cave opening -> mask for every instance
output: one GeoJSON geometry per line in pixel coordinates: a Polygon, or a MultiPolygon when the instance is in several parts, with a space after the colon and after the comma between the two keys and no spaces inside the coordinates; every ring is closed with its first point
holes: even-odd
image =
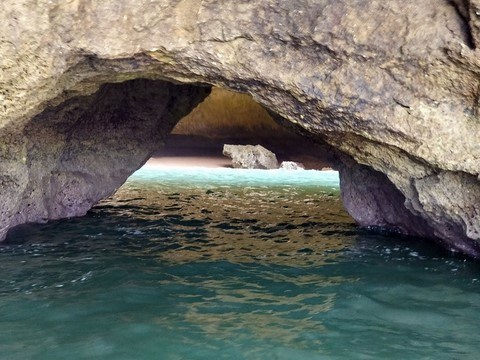
{"type": "MultiPolygon", "coordinates": [[[[431,229],[418,218],[404,209],[405,198],[384,175],[358,163],[322,140],[321,133],[314,136],[293,121],[288,121],[274,112],[268,111],[248,95],[202,84],[182,84],[168,81],[137,78],[119,83],[105,83],[89,96],[68,96],[68,100],[54,102],[26,125],[22,135],[26,138],[24,162],[29,172],[12,174],[20,179],[8,183],[3,189],[8,201],[4,205],[1,228],[4,236],[7,230],[21,224],[42,222],[85,215],[98,201],[108,198],[126,181],[129,176],[147,162],[147,166],[185,162],[228,167],[229,160],[221,156],[224,143],[262,145],[276,154],[278,159],[303,163],[306,169],[334,169],[340,171],[341,193],[337,179],[336,195],[341,205],[340,192],[346,209],[360,225],[384,229],[399,233],[424,236],[431,229]]],[[[307,172],[299,171],[291,175],[300,180],[307,176],[307,172]]],[[[305,217],[314,218],[322,214],[312,211],[305,217]]],[[[342,206],[341,217],[347,214],[342,206]]]]}
{"type": "Polygon", "coordinates": [[[272,262],[288,263],[300,259],[324,263],[324,255],[343,249],[357,234],[354,222],[343,207],[340,195],[338,171],[332,169],[328,154],[321,145],[277,123],[268,112],[248,95],[214,87],[209,95],[186,116],[181,119],[164,139],[165,146],[155,150],[145,165],[131,176],[117,192],[92,210],[94,214],[104,211],[113,214],[112,209],[123,208],[120,204],[128,204],[130,208],[120,216],[120,223],[132,224],[132,218],[149,225],[127,225],[131,234],[152,233],[152,229],[167,227],[166,239],[159,240],[174,247],[167,253],[177,259],[215,258],[231,261],[251,261],[258,257],[272,262]],[[232,166],[232,160],[221,153],[225,144],[244,145],[260,145],[273,152],[278,160],[277,167],[284,161],[298,163],[302,170],[249,168],[237,169],[232,166]]]}
{"type": "MultiPolygon", "coordinates": [[[[222,256],[253,258],[269,255],[277,260],[288,253],[292,257],[316,254],[320,264],[326,251],[343,248],[352,238],[340,235],[355,231],[354,221],[343,208],[340,196],[338,171],[332,169],[331,154],[325,150],[325,145],[301,135],[295,127],[287,122],[280,123],[249,95],[214,87],[206,94],[203,86],[184,86],[162,81],[138,79],[122,83],[104,84],[92,96],[75,98],[46,110],[25,129],[30,141],[27,160],[31,165],[32,177],[41,178],[43,187],[32,188],[26,211],[32,217],[44,206],[43,216],[16,228],[8,234],[7,244],[37,237],[47,243],[64,241],[63,233],[71,233],[71,224],[80,223],[86,228],[99,228],[94,238],[111,232],[111,227],[123,229],[113,237],[121,243],[127,237],[127,248],[140,237],[142,246],[148,251],[146,239],[150,236],[157,245],[163,243],[174,248],[198,249],[206,242],[210,248],[235,249],[233,253],[215,250],[210,256],[218,252],[222,256]],[[272,169],[247,171],[232,168],[232,160],[222,154],[224,144],[245,145],[261,145],[275,154],[279,165],[284,161],[295,162],[305,169],[297,170],[272,169]],[[75,220],[55,221],[33,226],[28,223],[75,217],[84,216],[75,220]],[[43,238],[43,230],[56,240],[43,238]]],[[[190,252],[167,252],[168,256],[178,257],[187,256],[190,252]]],[[[205,256],[204,249],[197,253],[205,256]]]]}
{"type": "Polygon", "coordinates": [[[248,95],[217,87],[213,87],[211,93],[186,116],[180,120],[165,138],[163,147],[155,151],[149,164],[168,165],[190,165],[220,166],[231,167],[232,161],[221,154],[225,144],[242,145],[260,145],[276,154],[279,166],[284,160],[299,163],[307,169],[324,170],[331,169],[331,164],[325,151],[320,145],[296,132],[293,126],[287,127],[276,122],[270,113],[248,95]]]}

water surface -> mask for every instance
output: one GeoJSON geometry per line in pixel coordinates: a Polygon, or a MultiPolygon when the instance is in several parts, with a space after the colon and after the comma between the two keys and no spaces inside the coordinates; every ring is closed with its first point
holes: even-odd
{"type": "Polygon", "coordinates": [[[436,247],[418,240],[371,234],[355,227],[339,201],[338,180],[336,172],[235,170],[231,169],[143,169],[135,174],[114,196],[95,207],[86,217],[24,227],[11,234],[6,245],[0,247],[0,359],[477,359],[480,324],[480,289],[478,264],[469,260],[452,257],[436,247]]]}

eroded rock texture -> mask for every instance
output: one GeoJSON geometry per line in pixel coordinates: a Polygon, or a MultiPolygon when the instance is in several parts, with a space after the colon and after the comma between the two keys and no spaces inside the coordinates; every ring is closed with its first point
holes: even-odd
{"type": "Polygon", "coordinates": [[[208,88],[172,84],[168,82],[138,79],[116,84],[103,84],[95,95],[75,97],[44,111],[29,121],[18,135],[19,143],[9,144],[11,155],[15,156],[17,151],[23,151],[21,162],[3,161],[1,179],[0,229],[4,232],[12,226],[28,222],[41,222],[49,220],[83,215],[99,200],[111,195],[127,178],[134,171],[148,159],[152,151],[160,146],[164,137],[181,117],[186,114],[208,94],[208,88]]]}
{"type": "MultiPolygon", "coordinates": [[[[184,83],[211,84],[251,94],[257,102],[276,114],[279,119],[303,134],[323,142],[338,153],[347,208],[365,226],[372,222],[359,211],[372,199],[372,187],[357,182],[367,178],[381,187],[382,196],[375,199],[380,208],[395,207],[402,224],[392,224],[401,232],[435,237],[451,248],[480,256],[480,188],[479,107],[480,103],[479,14],[477,0],[367,1],[326,0],[308,1],[271,0],[226,2],[215,0],[112,1],[91,2],[87,1],[7,0],[0,11],[0,132],[1,232],[18,223],[83,213],[91,201],[110,193],[132,169],[141,164],[149,150],[137,141],[105,141],[103,132],[115,126],[109,124],[110,112],[102,108],[104,83],[115,83],[137,78],[159,79],[184,83]],[[115,169],[90,154],[89,140],[104,143],[100,155],[122,151],[130,166],[121,166],[123,174],[111,182],[110,189],[90,195],[103,178],[114,178],[115,169]],[[67,136],[71,118],[84,114],[85,129],[76,135],[67,136]],[[69,201],[82,211],[55,210],[54,204],[75,194],[69,201]],[[80,192],[72,191],[73,183],[62,176],[62,172],[83,172],[78,181],[80,192]],[[87,123],[93,115],[97,120],[91,129],[87,123]]],[[[129,95],[129,101],[121,102],[128,109],[129,119],[122,120],[125,131],[141,138],[151,132],[136,119],[143,108],[129,95]]],[[[375,211],[375,224],[391,225],[393,221],[382,211],[375,211]]],[[[192,107],[202,96],[186,94],[192,107]]],[[[182,94],[180,103],[188,102],[182,94]]],[[[169,130],[166,124],[159,132],[169,130]]]]}

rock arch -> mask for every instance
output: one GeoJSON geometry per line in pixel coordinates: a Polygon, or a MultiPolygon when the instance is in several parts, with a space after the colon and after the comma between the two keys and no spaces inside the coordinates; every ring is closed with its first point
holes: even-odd
{"type": "Polygon", "coordinates": [[[342,174],[342,186],[347,209],[363,225],[392,227],[403,233],[432,237],[453,249],[479,257],[480,207],[479,88],[480,62],[476,48],[478,37],[474,11],[475,2],[434,0],[401,2],[299,1],[226,2],[187,0],[148,3],[140,0],[124,3],[103,0],[102,5],[81,0],[64,3],[26,0],[7,2],[1,12],[0,59],[0,237],[17,224],[83,214],[93,202],[109,194],[134,170],[141,165],[160,137],[207,95],[210,84],[250,94],[259,103],[276,114],[280,121],[325,144],[335,157],[342,174]]]}

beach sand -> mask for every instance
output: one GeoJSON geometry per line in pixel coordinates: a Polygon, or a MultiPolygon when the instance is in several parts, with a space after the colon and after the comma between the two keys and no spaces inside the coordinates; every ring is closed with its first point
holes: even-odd
{"type": "Polygon", "coordinates": [[[195,167],[214,168],[231,167],[231,159],[226,157],[214,156],[156,156],[151,158],[150,158],[144,166],[150,168],[161,168],[170,167],[178,168],[195,167]]]}
{"type": "MultiPolygon", "coordinates": [[[[154,153],[144,166],[161,168],[170,167],[196,167],[213,168],[232,167],[230,158],[222,155],[223,145],[225,143],[242,144],[242,141],[229,139],[225,140],[214,140],[196,136],[171,135],[165,139],[165,146],[154,153]]],[[[303,163],[306,169],[329,169],[329,164],[322,160],[310,154],[315,152],[312,151],[299,152],[298,144],[292,144],[285,142],[281,149],[267,147],[274,151],[277,155],[279,162],[286,160],[303,163]],[[286,153],[281,153],[282,150],[286,153]]],[[[252,144],[258,144],[254,140],[252,144]]]]}

